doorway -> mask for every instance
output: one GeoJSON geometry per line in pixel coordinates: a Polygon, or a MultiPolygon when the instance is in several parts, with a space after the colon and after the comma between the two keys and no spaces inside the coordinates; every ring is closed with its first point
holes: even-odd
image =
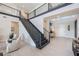
{"type": "Polygon", "coordinates": [[[77,38],[77,20],[74,19],[76,19],[75,15],[69,15],[71,16],[67,16],[56,18],[54,18],[50,20],[46,19],[48,20],[45,19],[44,24],[44,30],[45,28],[44,32],[44,36],[45,34],[47,38],[47,36],[45,30],[47,30],[49,32],[50,36],[51,39],[52,36],[56,37],[60,37],[73,38],[77,38]],[[51,35],[51,33],[52,33],[52,34],[51,35]]]}
{"type": "Polygon", "coordinates": [[[77,20],[75,20],[75,38],[77,38],[77,20]]]}
{"type": "Polygon", "coordinates": [[[49,20],[46,20],[45,18],[43,26],[44,34],[45,37],[50,40],[51,38],[55,38],[55,30],[54,26],[53,21],[49,20]]]}
{"type": "Polygon", "coordinates": [[[11,21],[11,32],[14,32],[16,34],[16,38],[18,38],[19,34],[19,23],[17,22],[11,21]]]}

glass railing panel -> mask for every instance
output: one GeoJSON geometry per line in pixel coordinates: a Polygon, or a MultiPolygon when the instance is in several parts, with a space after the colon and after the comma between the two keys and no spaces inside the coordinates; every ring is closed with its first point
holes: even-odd
{"type": "Polygon", "coordinates": [[[34,13],[34,11],[33,11],[29,14],[29,18],[31,18],[35,16],[34,13]]]}
{"type": "Polygon", "coordinates": [[[13,15],[19,16],[19,11],[16,10],[6,6],[2,4],[0,4],[0,12],[2,12],[13,15]]]}
{"type": "Polygon", "coordinates": [[[29,18],[31,18],[43,13],[49,10],[54,9],[65,4],[66,3],[46,3],[44,4],[33,11],[29,14],[29,18]]]}
{"type": "Polygon", "coordinates": [[[65,3],[50,3],[51,7],[51,9],[53,9],[60,6],[64,4],[65,3]]]}
{"type": "Polygon", "coordinates": [[[40,7],[37,9],[36,10],[36,15],[38,15],[46,11],[48,11],[48,4],[44,4],[44,5],[40,7]]]}

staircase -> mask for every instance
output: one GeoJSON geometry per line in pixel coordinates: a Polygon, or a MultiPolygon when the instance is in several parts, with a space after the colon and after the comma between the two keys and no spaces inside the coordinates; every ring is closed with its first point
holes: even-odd
{"type": "Polygon", "coordinates": [[[26,29],[33,40],[36,45],[37,48],[41,49],[46,46],[49,42],[49,40],[48,40],[43,36],[45,35],[41,33],[29,20],[22,18],[20,18],[20,20],[26,29]]]}

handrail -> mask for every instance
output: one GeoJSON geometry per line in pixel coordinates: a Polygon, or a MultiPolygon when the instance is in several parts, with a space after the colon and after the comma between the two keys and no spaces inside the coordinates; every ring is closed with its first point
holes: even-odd
{"type": "Polygon", "coordinates": [[[46,32],[51,33],[49,31],[44,28],[43,28],[46,32]]]}
{"type": "Polygon", "coordinates": [[[13,17],[20,18],[20,16],[13,15],[8,13],[0,12],[0,14],[1,14],[13,17]]]}
{"type": "MultiPolygon", "coordinates": [[[[32,19],[42,15],[55,10],[68,5],[73,4],[71,3],[65,3],[62,5],[58,6],[55,8],[50,9],[50,11],[48,8],[48,10],[44,12],[34,16],[28,19],[32,19]]],[[[36,8],[36,10],[37,10],[37,9],[36,8]]],[[[32,10],[32,12],[33,12],[33,11],[32,10]]]]}
{"type": "Polygon", "coordinates": [[[36,9],[30,12],[29,14],[30,14],[41,7],[45,5],[47,3],[45,3],[43,4],[36,9]]]}

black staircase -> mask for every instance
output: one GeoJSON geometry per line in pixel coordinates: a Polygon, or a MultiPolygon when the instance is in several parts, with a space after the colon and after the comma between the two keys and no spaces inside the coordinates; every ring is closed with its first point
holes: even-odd
{"type": "Polygon", "coordinates": [[[41,49],[46,46],[49,42],[49,40],[48,40],[43,36],[45,35],[41,33],[29,20],[22,18],[20,18],[20,20],[28,32],[35,43],[37,48],[41,49]]]}

